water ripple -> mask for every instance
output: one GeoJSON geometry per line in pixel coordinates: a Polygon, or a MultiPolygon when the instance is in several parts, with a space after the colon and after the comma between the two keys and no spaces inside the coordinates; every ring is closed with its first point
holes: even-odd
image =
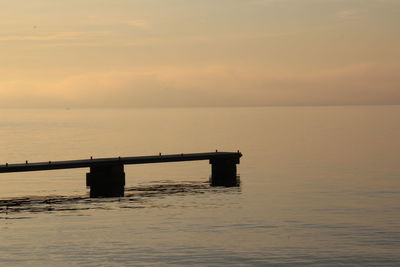
{"type": "MultiPolygon", "coordinates": [[[[32,196],[4,199],[0,199],[0,214],[4,215],[0,219],[29,219],[29,216],[11,217],[8,215],[25,212],[33,213],[50,212],[81,211],[95,209],[110,209],[110,203],[118,203],[118,208],[131,209],[139,208],[154,207],[154,204],[147,203],[152,199],[157,198],[162,198],[173,195],[178,196],[184,196],[197,194],[214,193],[236,193],[241,190],[238,188],[212,188],[208,183],[200,182],[172,183],[159,181],[155,183],[130,187],[125,189],[125,196],[120,198],[90,198],[86,195],[82,196],[32,196]]],[[[170,207],[172,204],[158,204],[157,202],[156,207],[170,207]]]]}

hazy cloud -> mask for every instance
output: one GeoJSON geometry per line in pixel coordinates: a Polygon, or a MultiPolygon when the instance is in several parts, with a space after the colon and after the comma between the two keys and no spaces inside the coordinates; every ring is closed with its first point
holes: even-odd
{"type": "Polygon", "coordinates": [[[60,41],[83,40],[90,40],[98,38],[103,38],[111,34],[108,32],[104,32],[99,31],[95,32],[84,32],[60,32],[44,34],[28,35],[0,35],[0,41],[60,41]]]}
{"type": "Polygon", "coordinates": [[[351,17],[355,15],[356,13],[356,11],[352,9],[343,9],[345,10],[341,10],[336,13],[338,16],[343,17],[351,17]]]}
{"type": "Polygon", "coordinates": [[[155,68],[144,70],[116,71],[93,73],[86,73],[70,77],[61,81],[47,84],[39,82],[35,85],[17,82],[0,85],[9,88],[8,92],[3,91],[2,106],[7,106],[5,99],[30,99],[22,102],[28,105],[39,103],[43,106],[105,107],[208,106],[253,105],[310,105],[327,104],[331,105],[354,104],[400,104],[400,78],[394,66],[380,66],[373,64],[362,64],[323,71],[299,72],[290,72],[275,70],[244,68],[235,66],[217,65],[200,68],[155,68]]]}
{"type": "Polygon", "coordinates": [[[124,23],[140,28],[147,29],[145,28],[149,28],[149,23],[144,20],[127,20],[129,21],[125,21],[124,23]]]}
{"type": "Polygon", "coordinates": [[[86,18],[88,19],[82,21],[82,23],[92,25],[104,25],[102,26],[109,25],[113,26],[120,25],[129,25],[137,28],[146,29],[150,27],[150,23],[146,20],[142,19],[134,19],[130,18],[122,19],[124,18],[107,17],[101,16],[103,17],[97,16],[90,16],[86,18]]]}

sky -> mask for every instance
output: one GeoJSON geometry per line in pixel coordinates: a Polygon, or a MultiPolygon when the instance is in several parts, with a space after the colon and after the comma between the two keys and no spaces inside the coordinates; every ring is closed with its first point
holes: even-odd
{"type": "Polygon", "coordinates": [[[10,1],[0,0],[0,107],[13,108],[171,107],[295,105],[347,105],[400,104],[400,0],[83,0],[16,0],[10,1]]]}

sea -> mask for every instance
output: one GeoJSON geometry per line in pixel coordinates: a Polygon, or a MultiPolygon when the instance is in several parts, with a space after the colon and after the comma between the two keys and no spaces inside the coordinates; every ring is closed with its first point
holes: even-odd
{"type": "Polygon", "coordinates": [[[400,266],[400,106],[317,106],[309,107],[166,108],[116,109],[0,109],[0,164],[131,156],[222,151],[234,152],[239,150],[243,155],[238,166],[240,185],[236,187],[210,187],[211,166],[207,161],[129,165],[125,165],[126,181],[125,197],[115,198],[89,198],[85,178],[88,168],[0,174],[0,266],[7,266],[309,266],[400,266]]]}

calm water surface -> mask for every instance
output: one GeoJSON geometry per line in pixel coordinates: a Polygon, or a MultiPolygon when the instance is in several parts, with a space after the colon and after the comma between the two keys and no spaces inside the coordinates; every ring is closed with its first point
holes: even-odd
{"type": "Polygon", "coordinates": [[[6,174],[0,174],[0,265],[29,266],[55,266],[186,265],[193,264],[210,266],[227,265],[248,266],[283,265],[332,266],[341,265],[400,266],[400,140],[400,106],[365,107],[294,107],[201,109],[68,110],[0,110],[0,164],[9,163],[105,157],[212,151],[241,151],[244,155],[238,169],[241,179],[241,186],[237,188],[211,188],[208,184],[210,169],[208,162],[195,162],[126,166],[127,185],[126,198],[89,199],[85,183],[85,169],[6,174]]]}

